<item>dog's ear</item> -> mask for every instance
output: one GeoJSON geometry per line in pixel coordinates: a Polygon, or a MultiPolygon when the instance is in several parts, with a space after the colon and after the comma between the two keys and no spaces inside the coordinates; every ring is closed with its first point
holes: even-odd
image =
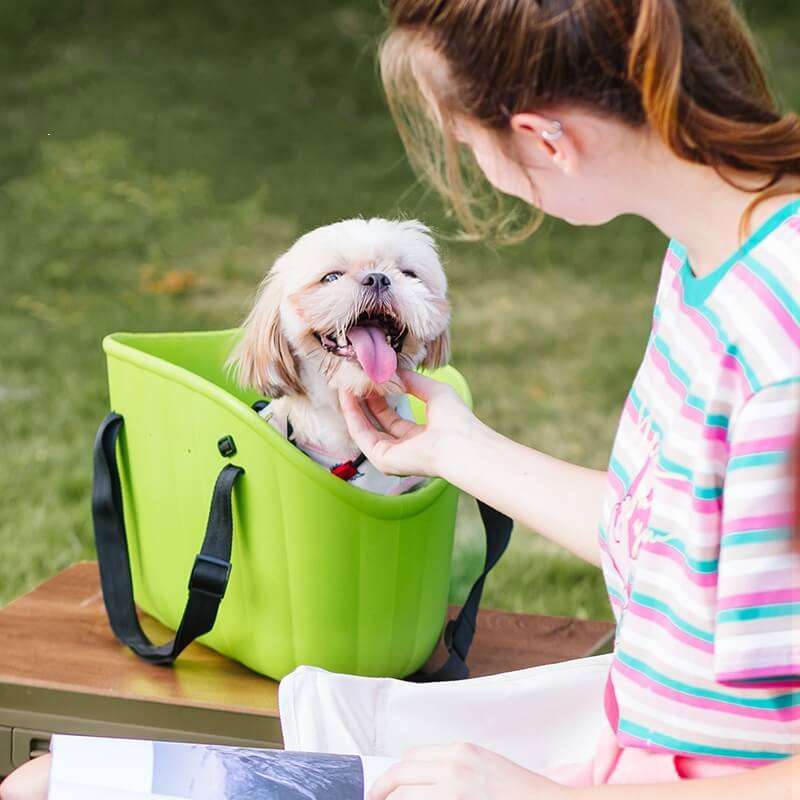
{"type": "Polygon", "coordinates": [[[264,395],[273,399],[288,394],[303,394],[297,360],[282,329],[280,315],[281,291],[277,280],[271,275],[262,285],[254,306],[244,323],[242,337],[228,360],[228,366],[233,369],[237,382],[245,388],[256,388],[264,395]]]}
{"type": "Polygon", "coordinates": [[[434,369],[445,366],[449,362],[450,356],[450,339],[449,328],[446,328],[438,337],[426,343],[426,356],[422,362],[422,366],[428,369],[434,369]]]}

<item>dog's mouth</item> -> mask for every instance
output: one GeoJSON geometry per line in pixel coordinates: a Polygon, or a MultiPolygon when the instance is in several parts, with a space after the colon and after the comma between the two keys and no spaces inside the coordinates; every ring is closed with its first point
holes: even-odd
{"type": "Polygon", "coordinates": [[[392,314],[383,312],[376,314],[365,312],[360,315],[355,324],[344,332],[314,333],[324,350],[336,356],[357,362],[372,381],[379,384],[387,381],[395,373],[397,366],[397,354],[401,349],[407,333],[406,327],[392,314]]]}

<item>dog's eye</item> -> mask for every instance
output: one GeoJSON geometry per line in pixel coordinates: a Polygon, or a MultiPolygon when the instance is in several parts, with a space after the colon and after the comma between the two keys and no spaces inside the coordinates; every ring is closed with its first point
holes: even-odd
{"type": "Polygon", "coordinates": [[[417,273],[412,270],[402,270],[402,273],[408,277],[414,279],[418,279],[418,277],[417,273]]]}
{"type": "Polygon", "coordinates": [[[325,283],[330,283],[336,281],[344,274],[340,271],[333,271],[323,276],[320,282],[325,283]]]}

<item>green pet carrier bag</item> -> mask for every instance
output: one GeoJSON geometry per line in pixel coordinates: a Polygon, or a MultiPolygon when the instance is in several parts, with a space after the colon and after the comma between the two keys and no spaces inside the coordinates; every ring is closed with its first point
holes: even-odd
{"type": "MultiPolygon", "coordinates": [[[[237,330],[193,333],[112,334],[104,340],[112,409],[99,428],[94,453],[93,518],[103,594],[111,626],[118,639],[147,661],[168,665],[194,639],[277,680],[302,663],[353,674],[434,680],[467,677],[465,660],[473,635],[483,580],[506,546],[511,532],[511,520],[486,506],[480,508],[488,536],[485,565],[458,617],[444,628],[448,662],[433,674],[418,672],[437,645],[446,613],[458,490],[437,478],[415,491],[397,496],[381,496],[355,487],[320,467],[260,417],[252,404],[261,398],[236,386],[224,365],[238,334],[237,330]],[[154,645],[139,627],[136,605],[176,632],[173,642],[154,645]]],[[[451,385],[469,403],[468,385],[456,370],[446,366],[432,376],[451,385]]],[[[422,419],[424,405],[412,397],[413,413],[422,419]]]]}

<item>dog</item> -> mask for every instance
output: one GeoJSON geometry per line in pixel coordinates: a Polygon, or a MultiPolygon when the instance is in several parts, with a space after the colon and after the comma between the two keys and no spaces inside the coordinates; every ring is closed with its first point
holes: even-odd
{"type": "Polygon", "coordinates": [[[344,389],[361,398],[380,394],[402,416],[413,419],[397,369],[436,368],[448,363],[450,351],[449,327],[450,313],[446,277],[430,230],[419,221],[353,218],[318,228],[303,235],[275,262],[262,283],[253,306],[243,324],[243,333],[228,362],[241,386],[257,390],[272,401],[260,412],[274,427],[320,464],[354,485],[382,494],[397,494],[415,487],[422,479],[385,476],[364,459],[349,434],[338,402],[338,390],[344,389]]]}

